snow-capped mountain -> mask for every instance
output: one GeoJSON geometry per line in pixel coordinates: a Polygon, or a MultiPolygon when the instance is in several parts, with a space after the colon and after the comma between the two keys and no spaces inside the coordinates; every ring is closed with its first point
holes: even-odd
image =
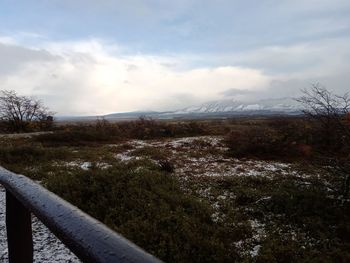
{"type": "Polygon", "coordinates": [[[192,114],[199,113],[203,114],[208,113],[219,113],[236,112],[238,113],[263,111],[289,113],[296,112],[300,112],[301,106],[295,99],[291,98],[279,98],[277,99],[268,99],[246,102],[239,101],[233,100],[223,100],[207,102],[199,105],[187,107],[183,109],[172,112],[175,114],[192,114]]]}
{"type": "Polygon", "coordinates": [[[118,113],[114,113],[102,116],[88,116],[84,117],[78,116],[64,117],[60,117],[59,120],[64,121],[86,121],[95,120],[102,117],[109,120],[130,120],[139,118],[141,116],[145,116],[157,119],[190,118],[225,117],[245,115],[279,115],[283,114],[290,115],[300,114],[302,107],[294,98],[279,98],[277,99],[268,99],[246,102],[234,100],[221,100],[208,102],[198,105],[187,107],[179,110],[162,112],[150,111],[141,111],[118,113]]]}

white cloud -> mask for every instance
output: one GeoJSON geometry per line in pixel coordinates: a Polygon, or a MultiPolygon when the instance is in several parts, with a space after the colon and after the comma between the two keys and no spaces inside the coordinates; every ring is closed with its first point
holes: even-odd
{"type": "MultiPolygon", "coordinates": [[[[2,89],[12,89],[22,94],[40,96],[50,108],[60,114],[96,114],[143,109],[163,110],[186,106],[190,103],[200,102],[220,98],[223,91],[234,88],[241,89],[260,89],[269,84],[269,78],[258,70],[246,68],[229,66],[219,67],[202,67],[185,70],[181,70],[175,66],[183,63],[182,59],[171,57],[163,57],[140,55],[128,56],[115,54],[118,49],[114,46],[103,45],[100,41],[95,39],[87,41],[52,43],[45,43],[41,45],[41,49],[20,48],[26,51],[25,59],[15,53],[11,54],[14,65],[12,71],[0,76],[0,85],[2,89]]],[[[0,45],[0,54],[2,49],[15,47],[7,45],[0,45]]]]}
{"type": "Polygon", "coordinates": [[[335,92],[342,93],[348,91],[349,76],[348,71],[350,65],[349,38],[339,38],[281,46],[268,46],[238,53],[219,55],[180,54],[164,56],[156,56],[132,53],[124,47],[95,38],[77,41],[48,42],[44,37],[32,47],[21,34],[21,38],[11,37],[0,37],[0,89],[13,89],[24,95],[34,95],[43,99],[48,106],[59,114],[101,114],[137,110],[166,110],[184,107],[197,103],[229,97],[240,99],[247,99],[290,96],[296,96],[301,88],[307,88],[312,82],[320,82],[335,92]]]}

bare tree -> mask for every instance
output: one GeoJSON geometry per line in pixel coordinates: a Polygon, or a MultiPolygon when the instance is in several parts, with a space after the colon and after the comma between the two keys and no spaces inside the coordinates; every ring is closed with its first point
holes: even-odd
{"type": "Polygon", "coordinates": [[[36,124],[39,126],[46,126],[52,123],[53,118],[52,117],[53,113],[49,111],[47,107],[45,107],[41,101],[30,97],[24,96],[20,96],[14,91],[1,90],[0,93],[0,119],[8,124],[11,129],[15,131],[25,131],[29,125],[36,124]]]}
{"type": "Polygon", "coordinates": [[[327,165],[330,171],[343,179],[342,193],[344,198],[348,198],[350,185],[350,98],[349,93],[338,95],[331,92],[324,87],[318,84],[314,84],[309,90],[303,90],[303,96],[297,99],[304,107],[304,113],[310,120],[317,124],[319,140],[321,140],[327,149],[333,148],[332,156],[322,158],[323,163],[327,165]]]}
{"type": "Polygon", "coordinates": [[[303,96],[297,99],[304,107],[303,111],[306,116],[320,124],[322,131],[322,136],[326,146],[330,146],[335,141],[343,145],[344,143],[348,145],[350,142],[350,126],[348,121],[350,110],[350,96],[348,92],[342,95],[334,94],[319,84],[313,84],[311,88],[309,89],[302,90],[303,96]]]}

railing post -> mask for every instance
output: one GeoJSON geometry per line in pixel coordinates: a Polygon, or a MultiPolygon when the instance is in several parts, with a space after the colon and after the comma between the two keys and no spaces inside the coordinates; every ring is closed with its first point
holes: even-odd
{"type": "Polygon", "coordinates": [[[10,193],[7,189],[6,194],[6,223],[7,233],[8,247],[9,263],[33,263],[33,245],[32,236],[31,213],[10,193]]]}

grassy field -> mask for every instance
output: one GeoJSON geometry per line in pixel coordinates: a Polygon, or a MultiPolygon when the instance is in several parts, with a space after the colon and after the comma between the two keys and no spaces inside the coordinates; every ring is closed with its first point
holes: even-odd
{"type": "MultiPolygon", "coordinates": [[[[323,160],[327,157],[313,132],[313,127],[299,119],[282,119],[247,118],[230,120],[158,122],[146,119],[130,122],[112,124],[104,121],[86,125],[61,125],[55,132],[26,138],[16,137],[0,137],[0,165],[39,181],[49,189],[98,219],[137,244],[166,262],[350,262],[350,201],[342,196],[342,178],[335,175],[323,160]]],[[[339,157],[346,157],[346,150],[337,150],[339,157]]]]}

